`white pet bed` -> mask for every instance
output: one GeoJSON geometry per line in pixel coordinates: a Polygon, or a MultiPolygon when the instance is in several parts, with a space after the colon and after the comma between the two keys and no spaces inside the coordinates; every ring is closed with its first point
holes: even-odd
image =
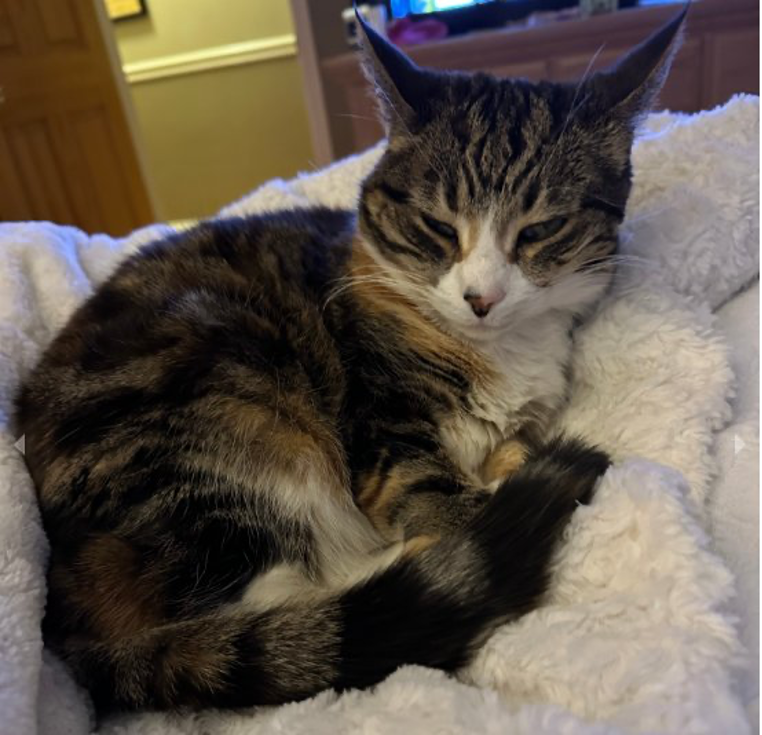
{"type": "MultiPolygon", "coordinates": [[[[307,702],[243,713],[208,713],[181,717],[152,714],[117,717],[102,724],[103,733],[425,733],[586,733],[740,734],[750,732],[758,701],[758,676],[744,650],[758,650],[757,490],[758,416],[758,99],[740,96],[721,109],[691,117],[663,114],[651,116],[635,148],[635,186],[623,238],[623,251],[636,257],[622,269],[618,287],[579,336],[571,403],[562,424],[605,447],[617,460],[604,479],[594,503],[576,513],[560,556],[549,605],[496,633],[472,665],[455,679],[436,671],[406,666],[370,692],[325,693],[307,702]]],[[[157,225],[119,241],[45,223],[0,224],[0,734],[84,735],[94,728],[85,694],[76,688],[62,665],[43,650],[40,636],[47,548],[28,475],[10,421],[11,402],[20,380],[70,314],[125,255],[167,229],[157,225]]],[[[349,206],[356,200],[358,182],[381,153],[376,150],[291,182],[273,181],[224,211],[225,216],[313,202],[349,206]]]]}

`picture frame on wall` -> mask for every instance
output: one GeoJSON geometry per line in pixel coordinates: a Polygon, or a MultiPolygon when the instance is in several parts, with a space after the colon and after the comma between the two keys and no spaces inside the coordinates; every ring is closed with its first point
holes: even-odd
{"type": "Polygon", "coordinates": [[[145,15],[147,11],[145,0],[104,0],[110,20],[121,20],[145,15]]]}

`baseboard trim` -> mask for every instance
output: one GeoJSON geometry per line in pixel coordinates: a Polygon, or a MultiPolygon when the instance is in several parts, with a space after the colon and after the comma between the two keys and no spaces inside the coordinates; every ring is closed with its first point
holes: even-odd
{"type": "Polygon", "coordinates": [[[170,55],[122,65],[125,76],[129,84],[137,84],[196,73],[296,56],[297,51],[296,38],[293,34],[211,47],[188,53],[170,55]]]}

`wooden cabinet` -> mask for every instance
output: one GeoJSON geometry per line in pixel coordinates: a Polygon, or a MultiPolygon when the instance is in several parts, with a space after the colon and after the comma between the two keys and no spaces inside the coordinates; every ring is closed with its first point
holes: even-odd
{"type": "MultiPolygon", "coordinates": [[[[678,12],[680,5],[637,8],[585,19],[572,20],[524,30],[502,29],[478,33],[405,49],[418,64],[435,68],[489,71],[501,76],[523,77],[528,79],[573,80],[584,74],[593,57],[592,71],[608,66],[678,12]]],[[[678,111],[692,112],[722,104],[735,92],[759,93],[759,8],[757,0],[694,0],[688,16],[685,39],[660,99],[660,107],[678,111]]],[[[321,62],[323,81],[333,101],[326,111],[327,125],[332,133],[331,157],[336,158],[364,149],[382,137],[382,129],[375,119],[372,95],[360,70],[356,53],[348,52],[321,62]],[[345,118],[342,128],[334,125],[338,118],[345,118]]]]}

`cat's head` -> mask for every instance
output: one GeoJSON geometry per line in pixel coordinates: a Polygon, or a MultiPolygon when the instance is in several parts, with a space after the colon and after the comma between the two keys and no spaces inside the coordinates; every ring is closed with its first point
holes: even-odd
{"type": "Polygon", "coordinates": [[[364,26],[364,68],[376,88],[389,142],[386,152],[363,186],[360,205],[360,229],[371,255],[418,305],[458,332],[476,339],[490,339],[513,325],[553,308],[578,312],[597,300],[607,285],[618,233],[631,187],[630,155],[635,128],[655,100],[677,49],[685,10],[609,69],[572,84],[539,83],[497,78],[485,74],[447,73],[421,68],[370,28],[364,26]]]}

